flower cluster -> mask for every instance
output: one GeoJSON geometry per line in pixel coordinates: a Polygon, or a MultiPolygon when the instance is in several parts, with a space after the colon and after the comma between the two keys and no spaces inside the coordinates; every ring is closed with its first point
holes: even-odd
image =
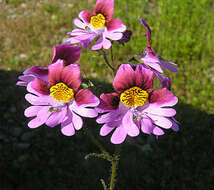
{"type": "Polygon", "coordinates": [[[74,24],[79,28],[67,33],[73,37],[68,38],[66,43],[54,47],[51,65],[43,67],[39,66],[34,66],[26,70],[20,78],[16,85],[25,86],[27,90],[26,100],[32,105],[25,110],[25,116],[34,118],[27,124],[31,128],[35,128],[45,124],[51,128],[61,124],[61,132],[67,136],[71,136],[75,134],[75,130],[80,130],[83,126],[83,122],[82,117],[94,118],[98,116],[96,122],[102,125],[100,132],[101,137],[112,133],[111,140],[112,144],[119,144],[125,141],[127,136],[134,137],[138,136],[141,132],[145,134],[159,136],[164,134],[165,129],[179,130],[178,123],[175,119],[176,111],[172,107],[178,102],[178,98],[170,92],[171,84],[169,77],[164,75],[165,68],[173,72],[178,72],[177,68],[173,67],[174,63],[157,56],[151,45],[151,31],[144,19],[139,20],[146,29],[146,34],[148,42],[143,57],[140,57],[137,65],[126,63],[120,65],[113,80],[113,87],[116,92],[108,93],[102,93],[98,99],[89,89],[83,88],[81,84],[82,79],[79,60],[82,48],[91,48],[91,50],[109,49],[112,45],[112,41],[116,40],[121,44],[127,43],[130,39],[132,32],[126,29],[126,27],[119,18],[113,18],[114,10],[114,0],[97,0],[94,10],[87,10],[80,12],[79,19],[75,19],[74,24]],[[159,80],[161,85],[161,89],[153,89],[153,83],[156,76],[159,80]],[[92,41],[97,40],[92,46],[92,41]]]}

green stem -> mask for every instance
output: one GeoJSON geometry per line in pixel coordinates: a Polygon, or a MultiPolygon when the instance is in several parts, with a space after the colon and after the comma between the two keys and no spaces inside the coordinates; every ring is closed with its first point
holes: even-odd
{"type": "Polygon", "coordinates": [[[106,53],[105,50],[99,50],[101,51],[103,56],[106,63],[113,72],[115,73],[115,71],[114,67],[110,64],[106,53]]]}
{"type": "Polygon", "coordinates": [[[110,186],[109,190],[114,190],[115,183],[116,179],[115,181],[116,177],[117,173],[116,174],[118,163],[119,163],[120,155],[120,145],[116,145],[115,150],[115,154],[114,152],[112,163],[112,168],[111,166],[112,170],[111,173],[110,186]]]}

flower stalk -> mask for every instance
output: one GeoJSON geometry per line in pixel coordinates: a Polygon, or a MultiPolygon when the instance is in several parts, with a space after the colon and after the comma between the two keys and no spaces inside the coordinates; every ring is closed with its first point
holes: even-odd
{"type": "Polygon", "coordinates": [[[113,159],[111,165],[112,163],[111,171],[112,169],[111,174],[110,185],[109,190],[114,190],[116,180],[117,170],[118,165],[120,157],[120,152],[121,146],[119,145],[115,145],[115,152],[113,156],[113,159]]]}

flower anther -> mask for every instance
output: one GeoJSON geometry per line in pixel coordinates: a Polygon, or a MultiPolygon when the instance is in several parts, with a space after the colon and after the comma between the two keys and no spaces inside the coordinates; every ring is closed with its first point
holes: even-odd
{"type": "Polygon", "coordinates": [[[96,29],[97,29],[101,28],[105,26],[106,20],[103,14],[100,13],[95,16],[92,16],[90,22],[92,26],[96,29]]]}
{"type": "Polygon", "coordinates": [[[135,106],[133,107],[143,106],[148,99],[148,95],[149,96],[147,92],[138,87],[133,87],[123,92],[120,96],[120,100],[124,105],[128,107],[132,107],[135,106]]]}
{"type": "Polygon", "coordinates": [[[57,101],[65,103],[71,101],[69,100],[73,99],[74,95],[74,93],[73,89],[72,89],[68,87],[63,83],[61,82],[62,83],[58,83],[50,88],[50,95],[51,95],[53,99],[57,100],[57,101]]]}

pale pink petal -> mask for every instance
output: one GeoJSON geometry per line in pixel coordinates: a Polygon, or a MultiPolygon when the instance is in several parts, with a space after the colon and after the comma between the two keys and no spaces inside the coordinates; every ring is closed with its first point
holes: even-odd
{"type": "Polygon", "coordinates": [[[109,40],[105,38],[104,37],[103,44],[103,48],[105,49],[109,49],[110,48],[112,44],[111,44],[110,40],[109,40]]]}
{"type": "Polygon", "coordinates": [[[78,27],[82,29],[86,29],[85,28],[87,25],[78,19],[74,19],[74,24],[78,27]]]}
{"type": "Polygon", "coordinates": [[[153,134],[158,136],[163,135],[165,134],[163,130],[158,127],[155,127],[153,130],[153,134]]]}
{"type": "Polygon", "coordinates": [[[153,123],[163,128],[168,129],[172,127],[172,123],[171,120],[162,116],[153,115],[151,114],[147,114],[153,121],[153,123]]]}
{"type": "Polygon", "coordinates": [[[112,136],[111,138],[111,142],[114,144],[121,144],[125,139],[127,135],[127,133],[123,126],[118,126],[120,127],[117,127],[115,131],[114,131],[112,136]]]}
{"type": "Polygon", "coordinates": [[[51,96],[41,96],[39,97],[31,94],[27,94],[26,93],[25,98],[30,104],[35,105],[40,105],[38,106],[43,105],[49,105],[50,102],[52,98],[51,96]]]}
{"type": "Polygon", "coordinates": [[[139,134],[139,129],[133,121],[133,115],[131,111],[128,111],[123,118],[122,123],[122,124],[124,128],[127,132],[128,135],[132,137],[138,136],[139,134]]]}
{"type": "Polygon", "coordinates": [[[64,120],[61,125],[61,130],[62,134],[64,134],[66,136],[71,136],[75,134],[75,130],[72,122],[73,117],[73,113],[69,110],[68,110],[66,118],[64,120]]]}
{"type": "Polygon", "coordinates": [[[72,119],[73,125],[76,130],[80,130],[82,128],[83,124],[82,118],[77,115],[74,113],[73,114],[73,118],[72,119]]]}
{"type": "Polygon", "coordinates": [[[67,109],[63,109],[57,112],[53,112],[47,120],[45,124],[50,127],[54,127],[60,124],[64,119],[66,115],[67,111],[67,109]]]}
{"type": "Polygon", "coordinates": [[[101,127],[100,131],[100,135],[103,136],[105,136],[109,134],[114,128],[114,127],[108,125],[108,124],[109,123],[105,124],[101,127]]]}
{"type": "Polygon", "coordinates": [[[105,36],[106,37],[112,40],[120,40],[122,38],[123,34],[121,33],[117,33],[109,32],[107,33],[106,31],[105,36]]]}
{"type": "Polygon", "coordinates": [[[38,113],[36,118],[31,120],[28,124],[29,128],[36,128],[44,124],[50,115],[52,113],[49,111],[50,107],[51,106],[44,106],[38,113]]]}
{"type": "Polygon", "coordinates": [[[150,134],[153,132],[153,127],[154,129],[152,122],[150,118],[142,118],[141,123],[141,129],[143,133],[150,134]]]}
{"type": "Polygon", "coordinates": [[[39,111],[44,107],[42,106],[32,106],[28,107],[26,110],[25,108],[24,115],[27,117],[32,117],[37,115],[39,111]]]}

